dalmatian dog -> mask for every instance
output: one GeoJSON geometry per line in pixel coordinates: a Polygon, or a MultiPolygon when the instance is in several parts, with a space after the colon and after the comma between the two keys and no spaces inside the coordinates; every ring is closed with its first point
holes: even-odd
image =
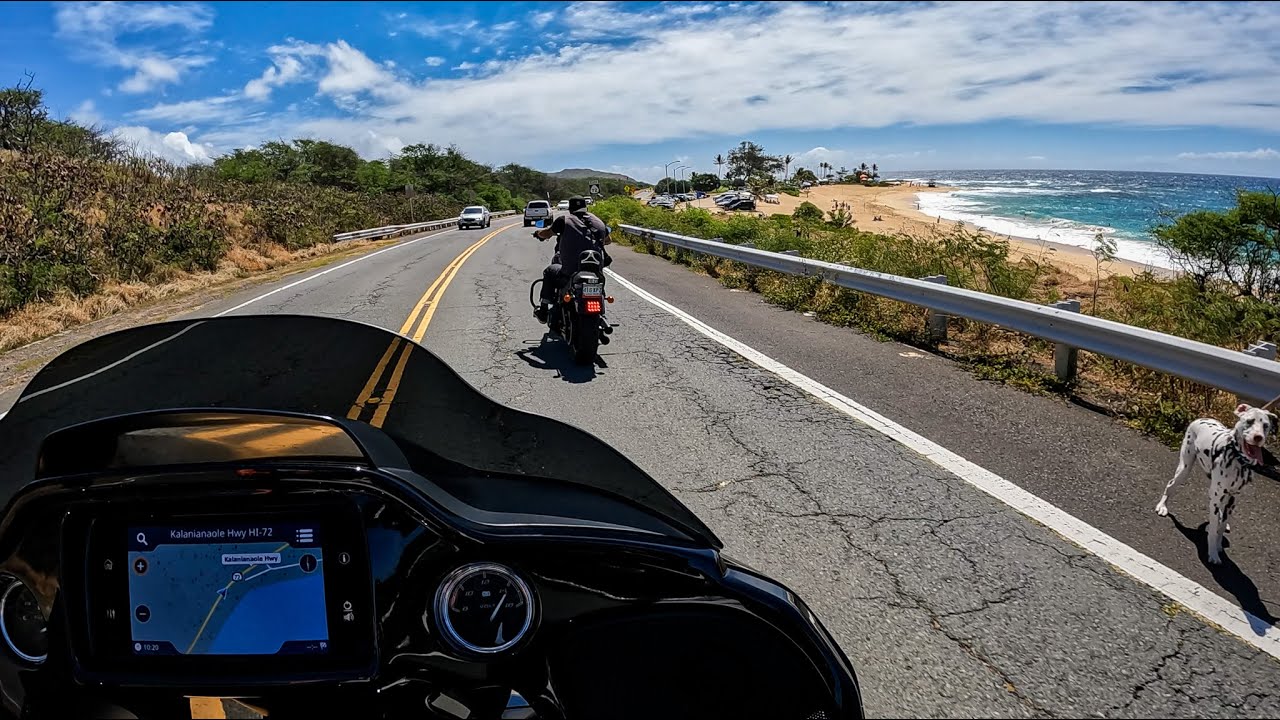
{"type": "Polygon", "coordinates": [[[1230,531],[1229,520],[1238,493],[1253,479],[1254,468],[1263,465],[1263,446],[1275,427],[1277,420],[1275,415],[1263,409],[1241,404],[1234,410],[1238,420],[1232,429],[1215,420],[1202,418],[1190,422],[1181,446],[1179,465],[1155,508],[1158,516],[1168,515],[1167,501],[1169,494],[1177,484],[1188,478],[1198,464],[1209,479],[1210,514],[1208,528],[1208,562],[1220,565],[1224,531],[1230,531]]]}

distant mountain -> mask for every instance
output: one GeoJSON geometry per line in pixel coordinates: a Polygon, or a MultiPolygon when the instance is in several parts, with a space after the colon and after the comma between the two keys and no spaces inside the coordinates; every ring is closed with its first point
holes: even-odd
{"type": "Polygon", "coordinates": [[[648,184],[634,179],[626,175],[584,168],[571,168],[547,174],[553,177],[560,179],[585,179],[594,178],[619,180],[635,186],[647,186],[648,184]]]}

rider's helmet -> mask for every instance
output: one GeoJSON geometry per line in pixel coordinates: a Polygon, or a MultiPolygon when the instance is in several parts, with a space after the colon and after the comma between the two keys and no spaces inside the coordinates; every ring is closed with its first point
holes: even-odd
{"type": "Polygon", "coordinates": [[[587,206],[587,203],[585,198],[581,196],[574,196],[568,199],[568,211],[571,213],[578,213],[585,210],[587,206]]]}

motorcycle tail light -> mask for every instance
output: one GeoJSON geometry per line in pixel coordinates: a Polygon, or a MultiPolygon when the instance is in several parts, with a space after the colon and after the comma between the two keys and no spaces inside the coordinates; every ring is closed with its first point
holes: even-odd
{"type": "Polygon", "coordinates": [[[606,296],[606,301],[611,304],[615,301],[613,296],[606,296]]]}
{"type": "Polygon", "coordinates": [[[589,299],[585,301],[585,312],[592,314],[598,314],[602,312],[602,305],[600,299],[589,299]]]}
{"type": "Polygon", "coordinates": [[[567,293],[563,296],[563,302],[567,304],[571,302],[573,298],[571,294],[567,293]]]}

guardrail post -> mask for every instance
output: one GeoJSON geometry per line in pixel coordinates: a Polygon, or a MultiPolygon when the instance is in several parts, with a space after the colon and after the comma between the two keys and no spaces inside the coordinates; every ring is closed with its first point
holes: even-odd
{"type": "MultiPolygon", "coordinates": [[[[1061,343],[1056,343],[1054,355],[1055,359],[1055,373],[1058,379],[1064,383],[1073,381],[1077,373],[1078,349],[1061,343]]],[[[1082,305],[1078,299],[1057,301],[1049,306],[1055,309],[1071,312],[1079,313],[1082,305]]]]}
{"type": "MultiPolygon", "coordinates": [[[[927,315],[927,330],[929,338],[934,342],[940,343],[947,341],[947,327],[948,315],[929,308],[927,315]]],[[[922,281],[943,285],[949,285],[946,275],[935,275],[921,278],[922,281]]]]}
{"type": "MultiPolygon", "coordinates": [[[[1251,344],[1243,353],[1253,356],[1274,361],[1277,356],[1277,344],[1266,341],[1259,341],[1251,344]]],[[[1242,396],[1237,396],[1237,402],[1259,407],[1268,402],[1271,398],[1249,398],[1242,396]]]]}

